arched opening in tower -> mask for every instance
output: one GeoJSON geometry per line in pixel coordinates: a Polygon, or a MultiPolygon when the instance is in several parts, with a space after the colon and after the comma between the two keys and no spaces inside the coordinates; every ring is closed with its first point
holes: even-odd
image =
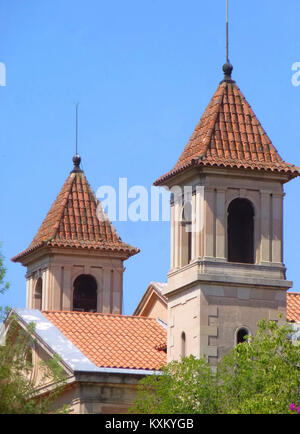
{"type": "Polygon", "coordinates": [[[253,206],[249,200],[238,198],[231,202],[228,208],[228,262],[245,263],[253,264],[255,262],[254,255],[254,210],[253,206]]]}
{"type": "Polygon", "coordinates": [[[90,275],[81,275],[76,278],[74,283],[73,304],[73,311],[93,312],[97,312],[97,283],[94,277],[90,275]]]}
{"type": "Polygon", "coordinates": [[[242,328],[238,330],[236,337],[236,343],[237,345],[241,343],[243,343],[247,341],[247,337],[249,336],[249,332],[246,328],[242,328]]]}
{"type": "Polygon", "coordinates": [[[34,294],[34,309],[42,310],[42,298],[43,282],[41,277],[39,277],[36,283],[34,294]]]}

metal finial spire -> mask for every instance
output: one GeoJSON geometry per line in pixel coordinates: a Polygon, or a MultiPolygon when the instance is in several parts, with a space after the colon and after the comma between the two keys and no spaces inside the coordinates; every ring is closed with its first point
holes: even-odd
{"type": "Polygon", "coordinates": [[[75,153],[77,156],[78,152],[78,109],[79,103],[76,103],[76,147],[75,151],[76,151],[75,153]]]}
{"type": "Polygon", "coordinates": [[[78,153],[78,109],[79,103],[76,103],[76,128],[75,147],[75,154],[73,158],[73,161],[74,167],[71,173],[76,172],[81,172],[80,166],[81,160],[81,158],[78,153]]]}
{"type": "Polygon", "coordinates": [[[226,63],[230,63],[229,60],[229,30],[228,13],[228,0],[226,0],[226,63]]]}
{"type": "Polygon", "coordinates": [[[230,63],[229,58],[229,30],[228,7],[229,0],[226,0],[226,62],[223,66],[224,78],[222,82],[234,83],[234,82],[231,77],[233,67],[230,63]]]}

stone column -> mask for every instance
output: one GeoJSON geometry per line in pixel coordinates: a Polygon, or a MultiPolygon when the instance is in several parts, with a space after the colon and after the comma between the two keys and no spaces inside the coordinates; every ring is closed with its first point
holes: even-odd
{"type": "Polygon", "coordinates": [[[174,218],[175,216],[174,223],[174,233],[175,231],[174,238],[174,267],[175,269],[180,267],[180,214],[181,208],[178,199],[175,201],[174,208],[174,218]]]}
{"type": "Polygon", "coordinates": [[[261,191],[261,253],[260,257],[261,263],[269,263],[271,259],[271,251],[270,246],[271,248],[270,242],[271,238],[270,234],[271,226],[271,196],[270,192],[266,191],[261,191]]]}
{"type": "Polygon", "coordinates": [[[205,209],[204,196],[204,187],[202,186],[197,186],[196,189],[196,247],[196,257],[198,258],[203,256],[204,254],[203,250],[204,236],[204,213],[205,209]]]}
{"type": "Polygon", "coordinates": [[[48,309],[55,310],[59,310],[61,309],[61,305],[62,277],[63,273],[62,268],[64,268],[58,265],[56,265],[52,267],[52,282],[49,300],[50,302],[48,308],[48,309]]]}
{"type": "Polygon", "coordinates": [[[50,288],[49,281],[50,276],[49,274],[49,270],[48,268],[44,270],[43,269],[42,278],[43,282],[42,293],[42,310],[47,310],[49,305],[49,286],[50,288]]]}
{"type": "Polygon", "coordinates": [[[171,213],[170,232],[170,271],[172,271],[175,267],[175,211],[174,200],[172,200],[171,203],[171,213]]]}
{"type": "Polygon", "coordinates": [[[107,313],[105,314],[111,313],[111,269],[109,268],[104,268],[103,271],[103,313],[107,313]]]}
{"type": "Polygon", "coordinates": [[[27,277],[26,284],[26,308],[29,309],[30,309],[29,303],[30,297],[30,283],[28,278],[27,277]]]}
{"type": "Polygon", "coordinates": [[[103,311],[103,269],[99,267],[95,268],[93,268],[93,275],[95,276],[97,283],[97,312],[102,313],[103,311]]]}
{"type": "Polygon", "coordinates": [[[27,276],[27,297],[26,308],[31,309],[35,308],[34,307],[33,299],[34,295],[33,286],[33,276],[31,275],[29,276],[27,276]]]}
{"type": "Polygon", "coordinates": [[[193,261],[194,260],[197,258],[197,244],[198,240],[197,233],[197,216],[196,212],[197,208],[197,201],[196,190],[192,196],[192,244],[191,260],[193,261]]]}
{"type": "Polygon", "coordinates": [[[210,259],[214,258],[215,228],[215,193],[214,189],[210,188],[205,188],[205,212],[204,235],[204,256],[206,259],[210,259]]]}
{"type": "Polygon", "coordinates": [[[64,265],[63,283],[62,294],[62,309],[65,310],[72,310],[73,308],[73,290],[72,285],[71,270],[71,266],[69,265],[64,265]]]}
{"type": "Polygon", "coordinates": [[[277,193],[272,195],[272,219],[273,217],[272,226],[272,262],[275,263],[282,264],[283,259],[282,256],[282,250],[283,228],[283,197],[282,193],[277,193]]]}
{"type": "Polygon", "coordinates": [[[112,301],[111,312],[115,314],[121,314],[122,310],[122,306],[120,305],[121,301],[121,294],[120,294],[122,290],[122,275],[121,277],[122,271],[117,268],[113,270],[112,277],[112,301]]]}
{"type": "Polygon", "coordinates": [[[226,217],[226,206],[225,202],[226,198],[226,189],[217,189],[216,208],[216,257],[222,261],[226,261],[226,217]]]}

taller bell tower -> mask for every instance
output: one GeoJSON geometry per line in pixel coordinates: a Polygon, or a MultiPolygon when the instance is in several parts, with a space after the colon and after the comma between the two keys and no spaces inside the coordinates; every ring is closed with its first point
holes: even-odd
{"type": "Polygon", "coordinates": [[[64,310],[109,313],[122,314],[124,261],[139,252],[138,249],[123,242],[103,211],[101,204],[97,199],[80,167],[81,158],[76,154],[73,159],[74,167],[49,211],[36,235],[28,248],[13,258],[13,262],[19,262],[27,268],[27,292],[26,305],[27,309],[52,310],[64,310]]]}
{"type": "Polygon", "coordinates": [[[168,361],[179,359],[183,355],[207,356],[212,365],[244,338],[245,334],[255,334],[257,321],[264,318],[278,320],[278,313],[285,315],[286,303],[286,292],[293,284],[286,280],[283,259],[283,210],[284,184],[299,175],[299,168],[283,161],[238,87],[232,79],[232,66],[228,62],[223,66],[224,77],[174,168],[156,181],[153,185],[169,187],[172,191],[171,208],[171,263],[165,295],[168,299],[168,361]]]}

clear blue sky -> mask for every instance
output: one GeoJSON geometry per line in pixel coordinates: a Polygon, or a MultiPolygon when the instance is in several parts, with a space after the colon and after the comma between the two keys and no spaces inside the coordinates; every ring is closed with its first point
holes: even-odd
{"type": "MultiPolygon", "coordinates": [[[[7,87],[0,87],[1,226],[0,233],[11,290],[1,298],[0,305],[25,306],[25,268],[8,260],[28,246],[72,167],[71,159],[74,153],[74,102],[80,101],[79,149],[87,178],[95,191],[102,184],[117,185],[119,177],[127,177],[129,186],[139,184],[149,187],[156,178],[171,168],[179,156],[222,77],[221,69],[225,55],[225,0],[202,1],[198,0],[116,0],[112,1],[92,0],[0,0],[0,59],[7,67],[7,87]]],[[[300,61],[299,0],[254,0],[250,1],[230,0],[230,59],[234,66],[233,76],[283,158],[287,161],[300,166],[300,88],[291,85],[292,63],[300,61]]],[[[124,286],[124,313],[132,312],[150,281],[165,281],[169,266],[169,223],[131,223],[115,224],[123,240],[141,249],[141,253],[126,262],[124,286]]],[[[285,212],[285,262],[288,269],[287,277],[294,281],[294,290],[300,290],[300,234],[299,225],[300,203],[299,199],[300,179],[286,185],[285,212]]]]}

